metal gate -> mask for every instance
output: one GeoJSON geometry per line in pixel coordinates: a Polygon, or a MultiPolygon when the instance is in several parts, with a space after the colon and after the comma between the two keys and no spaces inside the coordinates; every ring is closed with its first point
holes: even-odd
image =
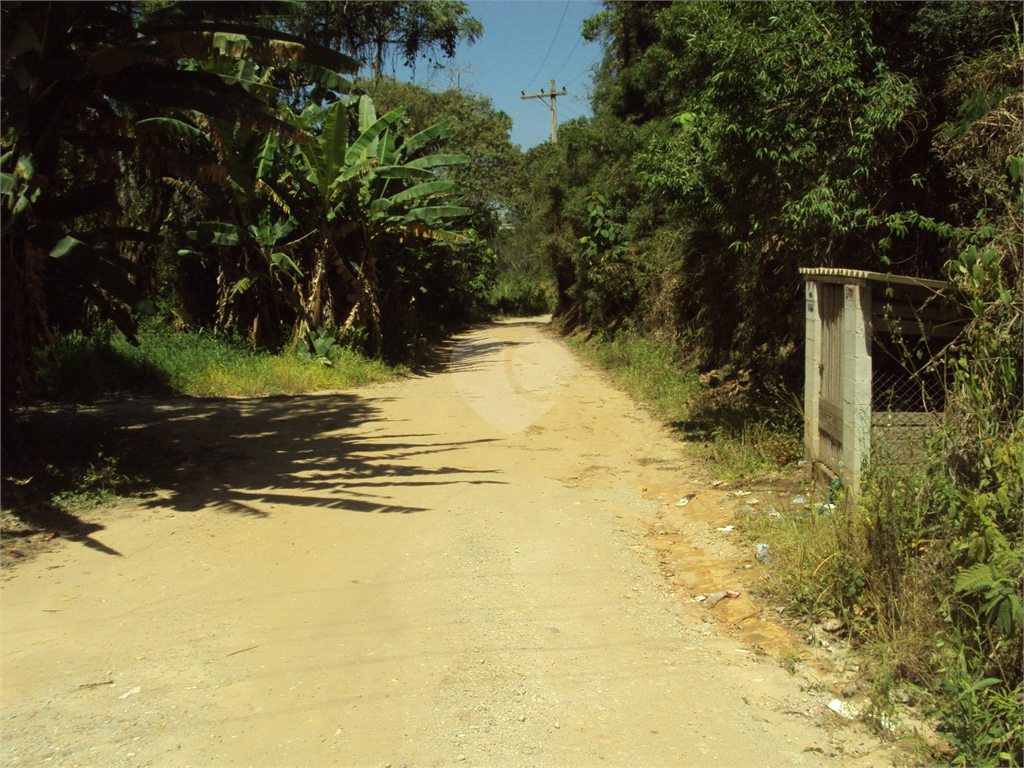
{"type": "Polygon", "coordinates": [[[819,310],[821,321],[821,354],[819,408],[820,459],[825,465],[835,469],[841,465],[843,454],[843,403],[844,399],[843,366],[843,311],[844,305],[843,284],[822,283],[819,290],[819,310]]]}

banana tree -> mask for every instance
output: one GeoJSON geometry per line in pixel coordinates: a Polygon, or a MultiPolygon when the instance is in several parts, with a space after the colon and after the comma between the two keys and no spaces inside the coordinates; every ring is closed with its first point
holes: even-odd
{"type": "Polygon", "coordinates": [[[360,273],[363,277],[363,300],[354,306],[345,325],[346,329],[353,327],[360,310],[369,321],[375,344],[379,347],[382,342],[380,326],[380,294],[377,275],[379,258],[397,251],[424,247],[432,242],[463,243],[467,238],[455,229],[455,221],[471,214],[472,210],[463,206],[465,200],[457,184],[451,180],[438,178],[436,170],[467,162],[469,157],[453,154],[435,154],[419,156],[420,152],[455,133],[451,121],[444,121],[418,133],[397,145],[389,136],[380,142],[376,150],[380,164],[365,176],[360,192],[364,215],[349,225],[356,233],[361,246],[360,273]]]}
{"type": "Polygon", "coordinates": [[[365,97],[344,99],[323,110],[311,106],[293,119],[293,125],[310,132],[319,126],[321,131],[312,142],[291,146],[292,172],[279,180],[280,189],[291,186],[308,213],[307,228],[316,237],[308,286],[301,300],[305,329],[336,325],[335,306],[328,275],[329,267],[332,261],[344,282],[341,289],[349,294],[359,281],[358,269],[338,253],[335,244],[338,227],[352,216],[359,204],[357,194],[360,177],[366,174],[380,161],[370,151],[405,111],[399,108],[378,119],[365,106],[369,99],[365,97]],[[360,111],[359,132],[354,142],[349,143],[349,107],[358,106],[360,111]]]}
{"type": "MultiPolygon", "coordinates": [[[[140,13],[129,4],[84,2],[40,3],[11,0],[0,7],[5,41],[2,64],[3,149],[0,153],[0,194],[6,209],[2,224],[3,292],[3,389],[7,396],[32,379],[32,347],[48,334],[44,278],[50,264],[57,267],[64,288],[78,287],[134,341],[134,314],[152,309],[133,277],[131,263],[119,258],[117,244],[124,239],[148,237],[153,233],[125,231],[119,224],[116,185],[130,173],[148,133],[135,120],[163,117],[169,110],[185,110],[278,132],[296,142],[308,141],[310,135],[279,118],[275,107],[251,92],[238,78],[188,67],[188,60],[248,60],[292,71],[307,70],[311,81],[339,87],[340,73],[355,73],[360,65],[351,58],[271,28],[244,22],[295,12],[289,3],[171,3],[140,13]]],[[[163,145],[154,156],[174,155],[172,148],[163,145]]]]}
{"type": "Polygon", "coordinates": [[[307,109],[294,123],[310,131],[316,122],[323,126],[317,139],[296,149],[304,162],[303,171],[294,178],[307,200],[313,201],[318,219],[313,226],[319,237],[305,308],[308,321],[320,325],[335,324],[335,305],[328,279],[331,263],[343,280],[341,292],[351,304],[342,331],[348,333],[359,320],[368,324],[376,348],[382,344],[376,262],[385,247],[415,247],[434,240],[459,241],[459,235],[451,230],[451,221],[472,211],[449,199],[459,191],[452,181],[439,179],[435,169],[464,162],[469,158],[459,155],[432,155],[417,157],[419,151],[453,133],[450,123],[441,123],[403,141],[398,132],[404,109],[400,107],[378,118],[372,99],[366,96],[342,100],[326,110],[307,109]],[[358,129],[353,141],[349,142],[349,109],[356,109],[358,129]],[[337,248],[340,241],[353,244],[352,248],[337,248]]]}

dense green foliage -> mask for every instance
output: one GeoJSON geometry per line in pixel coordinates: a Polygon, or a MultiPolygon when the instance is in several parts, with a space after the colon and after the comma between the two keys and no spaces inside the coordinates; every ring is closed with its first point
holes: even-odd
{"type": "Polygon", "coordinates": [[[334,72],[354,72],[358,66],[352,58],[256,23],[287,11],[287,4],[158,4],[141,11],[126,3],[74,3],[46,4],[13,2],[4,6],[2,193],[7,214],[3,222],[3,394],[6,402],[32,384],[32,347],[50,336],[49,310],[84,299],[131,337],[136,329],[132,313],[153,313],[154,307],[144,288],[145,270],[140,257],[151,257],[175,193],[171,187],[159,188],[161,177],[229,178],[224,166],[193,155],[184,145],[201,132],[196,125],[212,119],[305,142],[309,135],[286,124],[274,109],[257,73],[261,67],[303,73],[310,80],[342,89],[345,81],[334,72]],[[130,188],[145,190],[146,204],[124,206],[130,188]],[[184,111],[195,117],[190,121],[175,119],[184,111]]]}
{"type": "MultiPolygon", "coordinates": [[[[727,365],[753,369],[759,377],[794,374],[802,321],[797,266],[842,266],[938,277],[954,250],[935,228],[920,227],[920,217],[950,225],[969,220],[974,211],[956,210],[963,192],[947,175],[933,149],[940,126],[958,118],[959,99],[944,90],[958,57],[980,56],[990,50],[994,39],[1013,32],[1010,4],[900,4],[632,3],[612,5],[588,23],[586,33],[606,44],[606,56],[595,79],[593,120],[563,124],[558,147],[544,145],[527,154],[527,190],[517,209],[540,229],[533,242],[550,259],[558,280],[562,313],[568,322],[685,336],[704,370],[727,365]],[[624,246],[599,254],[579,241],[596,235],[587,206],[595,194],[604,195],[606,229],[624,246]]],[[[1012,81],[1005,77],[987,98],[1003,97],[1012,81]]]]}

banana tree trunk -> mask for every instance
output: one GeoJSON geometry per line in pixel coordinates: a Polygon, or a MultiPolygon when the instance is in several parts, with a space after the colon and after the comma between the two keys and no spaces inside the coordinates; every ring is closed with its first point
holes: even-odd
{"type": "Polygon", "coordinates": [[[381,327],[381,318],[378,298],[379,292],[376,269],[376,259],[370,248],[370,256],[368,260],[365,277],[366,293],[365,293],[374,347],[374,352],[380,352],[383,342],[381,327]]]}
{"type": "Polygon", "coordinates": [[[306,330],[335,324],[333,299],[328,281],[328,255],[331,248],[327,233],[327,222],[323,221],[320,228],[321,233],[315,253],[315,263],[308,291],[301,303],[305,317],[303,321],[306,330]]]}
{"type": "Polygon", "coordinates": [[[358,295],[343,328],[343,333],[347,333],[354,329],[357,319],[362,317],[369,326],[375,352],[379,352],[382,347],[383,341],[380,322],[381,318],[378,299],[379,293],[376,270],[376,259],[372,251],[372,247],[368,245],[363,250],[358,272],[355,278],[358,295]]]}
{"type": "Polygon", "coordinates": [[[327,281],[327,272],[325,255],[322,251],[317,253],[317,259],[309,293],[306,300],[307,312],[306,322],[312,327],[323,327],[334,323],[333,303],[330,288],[327,281]]]}

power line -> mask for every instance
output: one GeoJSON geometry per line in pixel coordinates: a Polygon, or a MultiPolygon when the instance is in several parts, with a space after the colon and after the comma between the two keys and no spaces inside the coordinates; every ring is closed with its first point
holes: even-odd
{"type": "Polygon", "coordinates": [[[563,108],[573,113],[574,117],[579,118],[585,118],[585,116],[567,105],[563,105],[563,108]]]}
{"type": "MultiPolygon", "coordinates": [[[[573,47],[563,64],[555,74],[556,79],[561,72],[569,61],[578,46],[580,41],[583,37],[582,30],[573,47]]],[[[599,2],[595,2],[591,4],[596,8],[599,6],[599,2]]]]}
{"type": "Polygon", "coordinates": [[[593,62],[586,68],[582,71],[575,77],[571,80],[566,83],[564,87],[570,85],[584,75],[590,72],[592,68],[598,61],[603,55],[603,50],[600,57],[595,58],[593,62]]]}
{"type": "Polygon", "coordinates": [[[571,58],[573,54],[578,46],[581,39],[583,39],[581,34],[577,39],[575,44],[563,64],[555,74],[554,77],[556,78],[564,68],[571,58]]]}
{"type": "Polygon", "coordinates": [[[571,0],[567,0],[562,16],[548,50],[537,72],[525,88],[529,88],[539,75],[542,70],[553,47],[563,22],[571,0]]]}

